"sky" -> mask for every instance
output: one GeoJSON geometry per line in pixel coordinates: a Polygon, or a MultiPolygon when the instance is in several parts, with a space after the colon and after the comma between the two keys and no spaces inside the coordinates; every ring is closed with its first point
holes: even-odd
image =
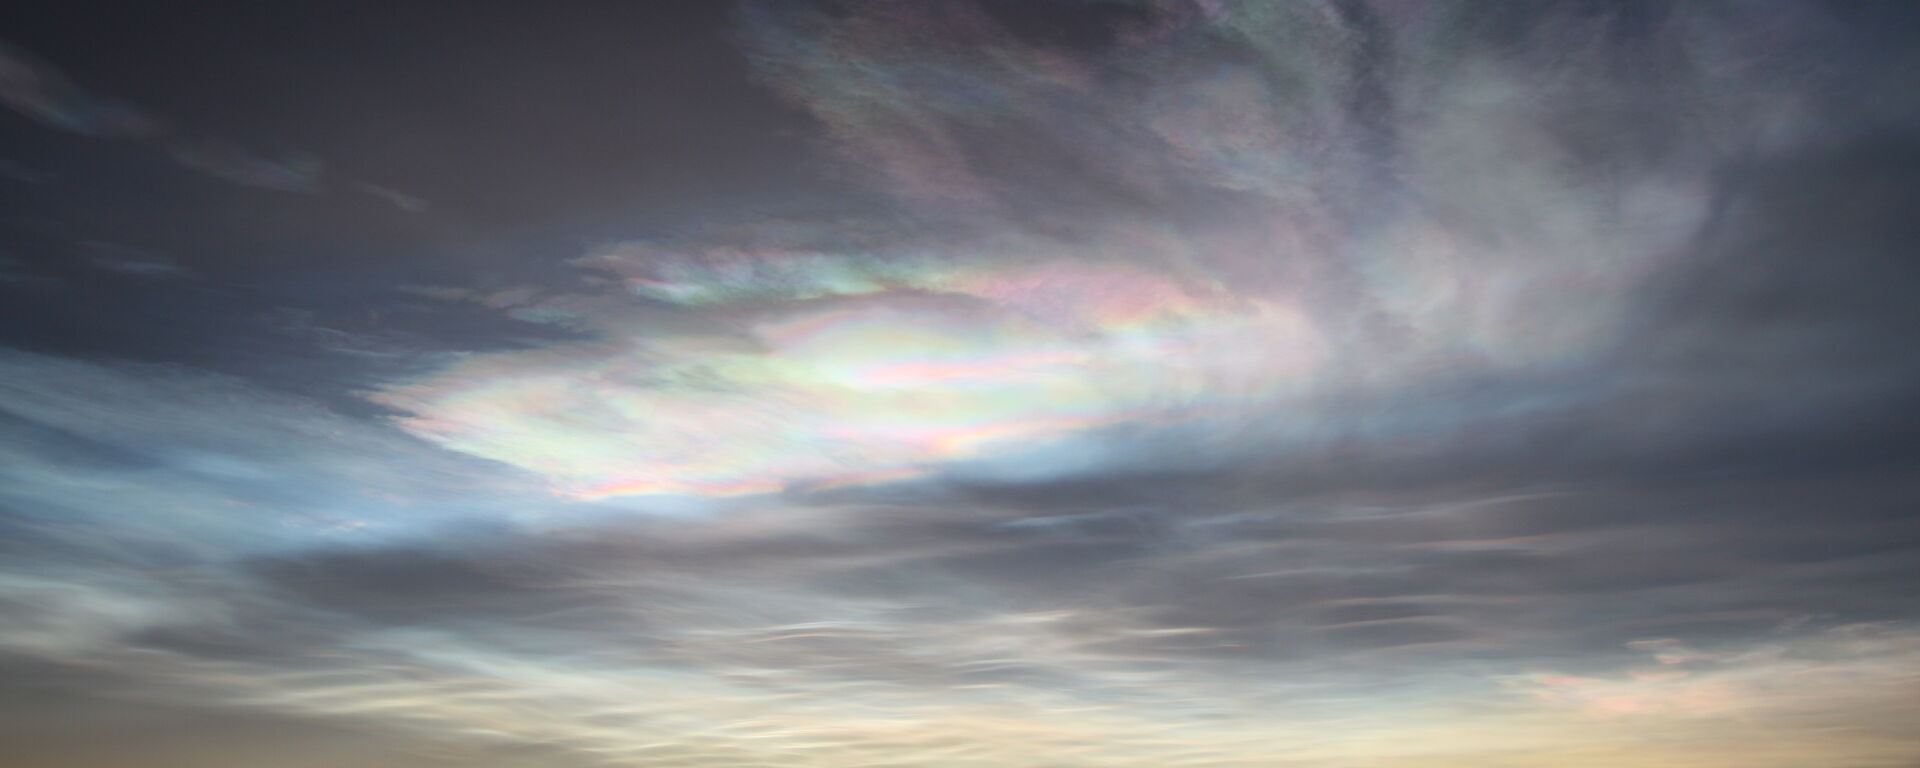
{"type": "Polygon", "coordinates": [[[70,2],[14,13],[0,33],[0,743],[0,765],[41,768],[1768,768],[1920,767],[1920,90],[1920,8],[1883,2],[1459,2],[1407,0],[659,0],[651,2],[70,2]]]}

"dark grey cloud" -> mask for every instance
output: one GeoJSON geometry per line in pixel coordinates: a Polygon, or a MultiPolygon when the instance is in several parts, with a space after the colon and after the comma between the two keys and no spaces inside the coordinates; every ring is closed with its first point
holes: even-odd
{"type": "Polygon", "coordinates": [[[54,128],[95,137],[153,141],[165,148],[179,165],[242,185],[297,192],[311,192],[319,189],[322,170],[316,158],[282,162],[269,160],[224,142],[184,139],[170,135],[176,130],[162,119],[112,97],[96,94],[77,84],[57,68],[9,45],[0,44],[0,69],[6,85],[0,87],[0,100],[20,113],[54,128]]]}

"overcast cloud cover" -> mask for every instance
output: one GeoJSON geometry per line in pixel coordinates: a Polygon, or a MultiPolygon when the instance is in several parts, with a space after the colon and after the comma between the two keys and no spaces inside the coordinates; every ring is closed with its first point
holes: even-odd
{"type": "Polygon", "coordinates": [[[1121,767],[1911,768],[1920,764],[1920,261],[1919,13],[1899,3],[1099,0],[748,0],[731,3],[77,3],[27,14],[0,46],[0,334],[0,764],[27,766],[1121,767]]]}

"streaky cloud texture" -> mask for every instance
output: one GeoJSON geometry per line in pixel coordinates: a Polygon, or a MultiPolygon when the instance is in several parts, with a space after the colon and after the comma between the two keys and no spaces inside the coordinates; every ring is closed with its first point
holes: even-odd
{"type": "MultiPolygon", "coordinates": [[[[840,151],[897,193],[918,223],[813,233],[801,248],[751,230],[706,242],[634,243],[605,248],[582,260],[630,295],[519,297],[511,313],[591,329],[597,339],[574,346],[477,357],[432,379],[391,388],[380,401],[414,413],[410,429],[455,448],[548,474],[564,490],[588,497],[647,492],[738,493],[909,476],[1122,422],[1221,433],[1255,421],[1268,441],[1367,439],[1489,416],[1466,407],[1433,408],[1426,388],[1562,376],[1618,355],[1648,287],[1685,270],[1718,206],[1715,178],[1731,159],[1812,135],[1819,76],[1787,71],[1767,52],[1811,43],[1819,24],[1788,23],[1809,10],[1715,5],[1680,9],[1647,30],[1620,30],[1628,21],[1547,14],[1521,33],[1483,28],[1466,7],[1180,6],[1153,8],[1093,56],[1024,44],[979,9],[961,4],[867,5],[845,17],[783,4],[743,8],[741,33],[764,81],[817,114],[840,151]],[[688,322],[666,327],[644,309],[673,306],[688,322]]],[[[1581,388],[1534,387],[1486,407],[1558,410],[1586,405],[1581,388]]]]}
{"type": "Polygon", "coordinates": [[[231,100],[279,94],[272,119],[226,104],[236,141],[189,141],[154,115],[92,95],[62,71],[115,73],[163,94],[203,74],[61,48],[52,21],[15,39],[69,68],[0,48],[0,99],[26,119],[2,130],[87,144],[30,159],[50,180],[0,188],[28,212],[1,223],[0,427],[0,763],[53,766],[941,768],[1910,768],[1920,762],[1920,474],[1920,261],[1920,140],[1910,11],[1852,3],[821,1],[615,5],[474,4],[456,12],[345,6],[224,14],[237,30],[204,50],[212,72],[252,62],[231,100]],[[64,191],[113,167],[101,141],[104,137],[234,183],[203,199],[127,165],[122,185],[64,191]],[[646,169],[619,189],[553,171],[600,165],[646,169]],[[314,146],[271,161],[239,146],[314,146]],[[378,166],[391,188],[338,169],[378,166]]]}

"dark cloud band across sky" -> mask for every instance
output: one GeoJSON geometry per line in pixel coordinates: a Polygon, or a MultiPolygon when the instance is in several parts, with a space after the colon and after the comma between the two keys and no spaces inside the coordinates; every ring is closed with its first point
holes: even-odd
{"type": "Polygon", "coordinates": [[[1910,768],[1920,764],[1920,473],[1920,260],[1918,15],[1898,4],[1135,0],[743,2],[69,5],[22,16],[0,55],[0,677],[0,764],[30,766],[918,766],[1910,768]]]}

